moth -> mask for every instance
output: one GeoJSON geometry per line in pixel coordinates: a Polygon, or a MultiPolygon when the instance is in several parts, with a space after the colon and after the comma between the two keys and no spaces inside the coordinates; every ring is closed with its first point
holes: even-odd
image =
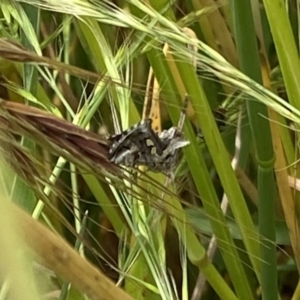
{"type": "Polygon", "coordinates": [[[111,162],[128,167],[146,166],[150,170],[156,172],[171,173],[175,168],[181,156],[181,149],[191,143],[183,137],[182,128],[185,117],[186,104],[184,105],[184,109],[182,110],[178,127],[174,126],[159,133],[154,132],[151,125],[152,123],[152,118],[145,119],[119,134],[108,137],[111,142],[111,144],[109,151],[109,158],[111,162]]]}

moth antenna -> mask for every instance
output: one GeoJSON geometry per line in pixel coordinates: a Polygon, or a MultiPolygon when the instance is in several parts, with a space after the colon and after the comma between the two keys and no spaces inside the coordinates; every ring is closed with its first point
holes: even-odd
{"type": "Polygon", "coordinates": [[[182,131],[186,116],[187,112],[188,102],[189,104],[189,97],[187,93],[185,96],[185,97],[181,111],[177,127],[180,132],[182,131]]]}
{"type": "Polygon", "coordinates": [[[150,75],[149,73],[147,84],[147,88],[144,101],[143,111],[142,118],[144,119],[148,119],[150,116],[152,102],[153,92],[154,81],[155,79],[152,68],[150,70],[150,75]]]}

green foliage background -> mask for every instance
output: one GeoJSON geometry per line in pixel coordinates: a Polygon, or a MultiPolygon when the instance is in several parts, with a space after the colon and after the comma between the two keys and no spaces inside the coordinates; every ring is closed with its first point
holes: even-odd
{"type": "Polygon", "coordinates": [[[194,0],[176,1],[112,1],[2,0],[0,4],[0,136],[3,164],[1,171],[1,214],[14,216],[0,223],[1,238],[0,262],[1,286],[0,299],[6,299],[10,292],[20,287],[29,300],[47,296],[62,299],[174,299],[299,299],[300,246],[299,241],[298,135],[300,87],[299,80],[299,13],[297,0],[233,1],[194,0]],[[183,131],[190,144],[184,150],[184,157],[172,179],[160,174],[116,167],[107,158],[109,143],[105,136],[114,132],[113,119],[117,118],[123,130],[141,120],[145,97],[154,95],[154,88],[146,84],[151,67],[160,87],[160,95],[152,99],[152,105],[159,103],[161,109],[154,117],[166,128],[177,124],[183,99],[187,93],[190,105],[183,131]],[[18,268],[21,274],[30,273],[28,284],[21,286],[11,271],[18,268]],[[23,242],[25,255],[15,267],[11,263],[23,242]],[[11,234],[12,244],[5,233],[7,228],[12,228],[11,234]],[[24,241],[17,239],[20,231],[24,241]],[[28,219],[25,210],[35,221],[28,219]]]}

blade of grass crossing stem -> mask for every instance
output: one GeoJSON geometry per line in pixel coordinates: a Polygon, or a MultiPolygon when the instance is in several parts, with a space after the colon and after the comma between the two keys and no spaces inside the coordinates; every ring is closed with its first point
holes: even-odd
{"type": "MultiPolygon", "coordinates": [[[[259,231],[261,238],[261,257],[263,262],[261,269],[261,283],[263,299],[276,299],[278,293],[277,286],[276,244],[275,241],[275,197],[274,164],[275,160],[271,136],[270,126],[267,120],[268,114],[266,106],[256,101],[247,100],[247,108],[252,136],[255,145],[258,168],[258,175],[257,173],[259,202],[258,206],[259,220],[259,231]],[[261,117],[266,115],[266,118],[261,117]]],[[[232,1],[235,34],[241,71],[262,85],[261,70],[257,43],[250,0],[242,0],[240,1],[232,1]]]]}
{"type": "MultiPolygon", "coordinates": [[[[231,204],[231,208],[242,232],[244,241],[248,251],[253,266],[257,274],[259,274],[260,265],[257,259],[259,252],[258,237],[255,230],[242,194],[233,171],[224,145],[218,130],[203,90],[200,85],[196,74],[193,69],[193,66],[182,62],[182,58],[178,57],[175,61],[180,72],[187,91],[190,97],[196,113],[196,116],[201,128],[208,147],[211,153],[215,165],[226,193],[228,196],[231,204]]],[[[190,155],[186,155],[187,160],[191,169],[193,168],[194,160],[190,159],[190,155]]],[[[184,151],[187,152],[188,148],[184,151]]]]}
{"type": "Polygon", "coordinates": [[[260,264],[254,257],[258,257],[259,253],[258,237],[255,230],[241,191],[229,161],[226,149],[223,143],[207,101],[206,97],[195,73],[191,69],[192,67],[180,61],[180,57],[177,60],[177,66],[181,73],[188,93],[195,110],[197,118],[203,133],[206,142],[226,193],[229,198],[230,203],[234,216],[240,227],[243,237],[246,246],[255,271],[259,274],[260,264]]]}

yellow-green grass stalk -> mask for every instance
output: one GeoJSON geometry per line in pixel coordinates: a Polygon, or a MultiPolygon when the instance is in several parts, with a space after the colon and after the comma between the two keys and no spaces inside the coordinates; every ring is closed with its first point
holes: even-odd
{"type": "Polygon", "coordinates": [[[0,219],[0,239],[1,245],[0,249],[1,281],[8,284],[8,292],[12,300],[13,299],[28,299],[36,300],[40,299],[37,289],[38,282],[36,282],[33,273],[33,265],[31,259],[31,254],[25,244],[20,233],[20,226],[22,226],[19,219],[15,216],[10,203],[11,184],[15,175],[10,169],[3,158],[3,154],[1,151],[0,156],[1,169],[0,174],[0,187],[1,207],[2,215],[0,219]]]}

